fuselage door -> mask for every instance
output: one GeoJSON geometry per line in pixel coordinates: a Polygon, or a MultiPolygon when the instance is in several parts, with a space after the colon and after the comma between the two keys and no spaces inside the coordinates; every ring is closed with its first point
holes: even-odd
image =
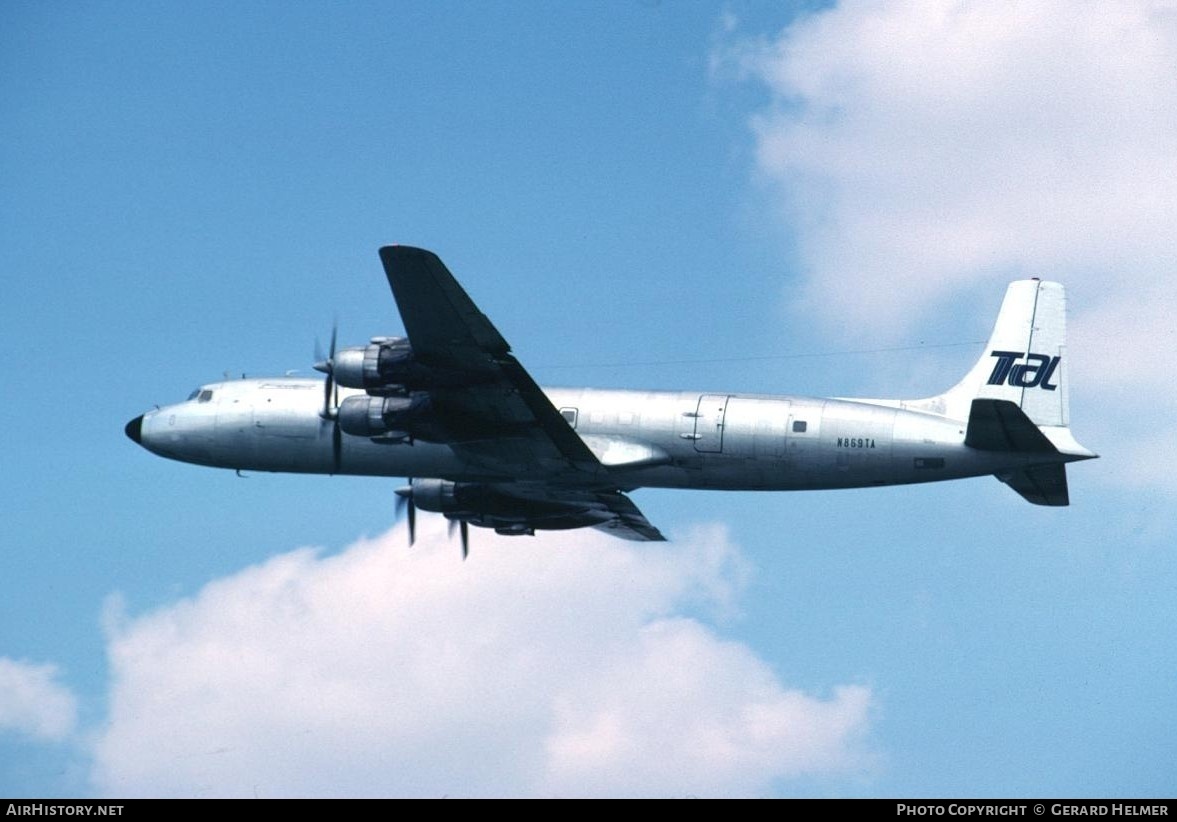
{"type": "Polygon", "coordinates": [[[723,448],[723,438],[726,410],[729,397],[725,395],[701,395],[698,403],[695,424],[695,435],[694,442],[696,450],[700,452],[721,452],[723,448]]]}

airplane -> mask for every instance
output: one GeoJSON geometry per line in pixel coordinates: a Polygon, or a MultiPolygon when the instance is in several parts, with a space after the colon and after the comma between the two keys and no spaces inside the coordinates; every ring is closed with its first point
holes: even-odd
{"type": "Polygon", "coordinates": [[[252,378],[201,385],[183,402],[153,409],[125,424],[125,435],[154,454],[186,462],[235,470],[410,477],[408,485],[396,490],[398,511],[407,506],[411,545],[417,509],[442,514],[460,528],[463,557],[468,553],[468,525],[491,528],[502,535],[533,535],[535,531],[593,527],[621,538],[642,541],[665,540],[627,495],[639,487],[745,490],[829,489],[897,485],[993,475],[1033,504],[1051,506],[1069,505],[1065,464],[1098,456],[1076,442],[1069,428],[1064,286],[1030,278],[1009,284],[990,339],[977,362],[958,384],[938,396],[914,400],[827,398],[710,392],[540,388],[513,355],[508,344],[434,252],[397,244],[378,251],[408,336],[373,336],[367,345],[337,350],[334,329],[328,355],[314,365],[326,378],[252,378]]]}

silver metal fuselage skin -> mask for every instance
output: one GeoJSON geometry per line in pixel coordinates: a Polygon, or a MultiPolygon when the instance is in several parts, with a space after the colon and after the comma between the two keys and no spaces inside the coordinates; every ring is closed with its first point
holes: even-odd
{"type": "MultiPolygon", "coordinates": [[[[609,471],[615,486],[751,490],[822,489],[894,485],[997,474],[1043,460],[1042,455],[978,450],[965,445],[966,422],[874,401],[715,393],[544,388],[544,392],[609,471]]],[[[547,476],[504,476],[465,462],[447,445],[420,441],[391,444],[343,434],[340,461],[335,465],[332,441],[333,421],[321,418],[324,385],[320,379],[288,378],[245,379],[202,386],[202,397],[152,410],[142,417],[137,440],[155,454],[182,461],[237,470],[431,478],[477,482],[547,480],[547,476]]],[[[340,399],[365,392],[340,389],[340,399]]]]}

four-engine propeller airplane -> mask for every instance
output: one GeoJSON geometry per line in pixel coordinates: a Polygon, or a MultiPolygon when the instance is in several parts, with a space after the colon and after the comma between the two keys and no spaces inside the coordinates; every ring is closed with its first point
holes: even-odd
{"type": "Polygon", "coordinates": [[[411,477],[408,487],[397,489],[398,505],[407,505],[411,541],[417,508],[442,514],[461,528],[463,556],[468,548],[468,523],[504,534],[533,534],[535,530],[593,527],[632,541],[665,539],[626,495],[638,487],[756,490],[824,489],[891,485],[995,475],[1033,504],[1068,505],[1065,463],[1096,457],[1074,439],[1069,429],[1064,286],[1027,279],[1010,283],[988,344],[978,362],[956,386],[935,397],[913,400],[855,399],[686,392],[539,388],[511,353],[507,343],[433,252],[405,246],[388,246],[379,253],[408,337],[373,337],[368,345],[337,350],[333,331],[329,356],[315,365],[326,380],[288,377],[238,380],[201,386],[184,402],[159,408],[129,421],[124,430],[131,439],[156,454],[187,462],[239,470],[411,477]]]}

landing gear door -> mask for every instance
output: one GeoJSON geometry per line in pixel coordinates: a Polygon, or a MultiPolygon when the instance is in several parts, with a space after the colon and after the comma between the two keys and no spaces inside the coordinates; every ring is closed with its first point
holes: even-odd
{"type": "Polygon", "coordinates": [[[723,437],[727,402],[729,398],[725,395],[701,395],[697,407],[694,442],[696,450],[700,452],[721,452],[723,447],[723,437]]]}

